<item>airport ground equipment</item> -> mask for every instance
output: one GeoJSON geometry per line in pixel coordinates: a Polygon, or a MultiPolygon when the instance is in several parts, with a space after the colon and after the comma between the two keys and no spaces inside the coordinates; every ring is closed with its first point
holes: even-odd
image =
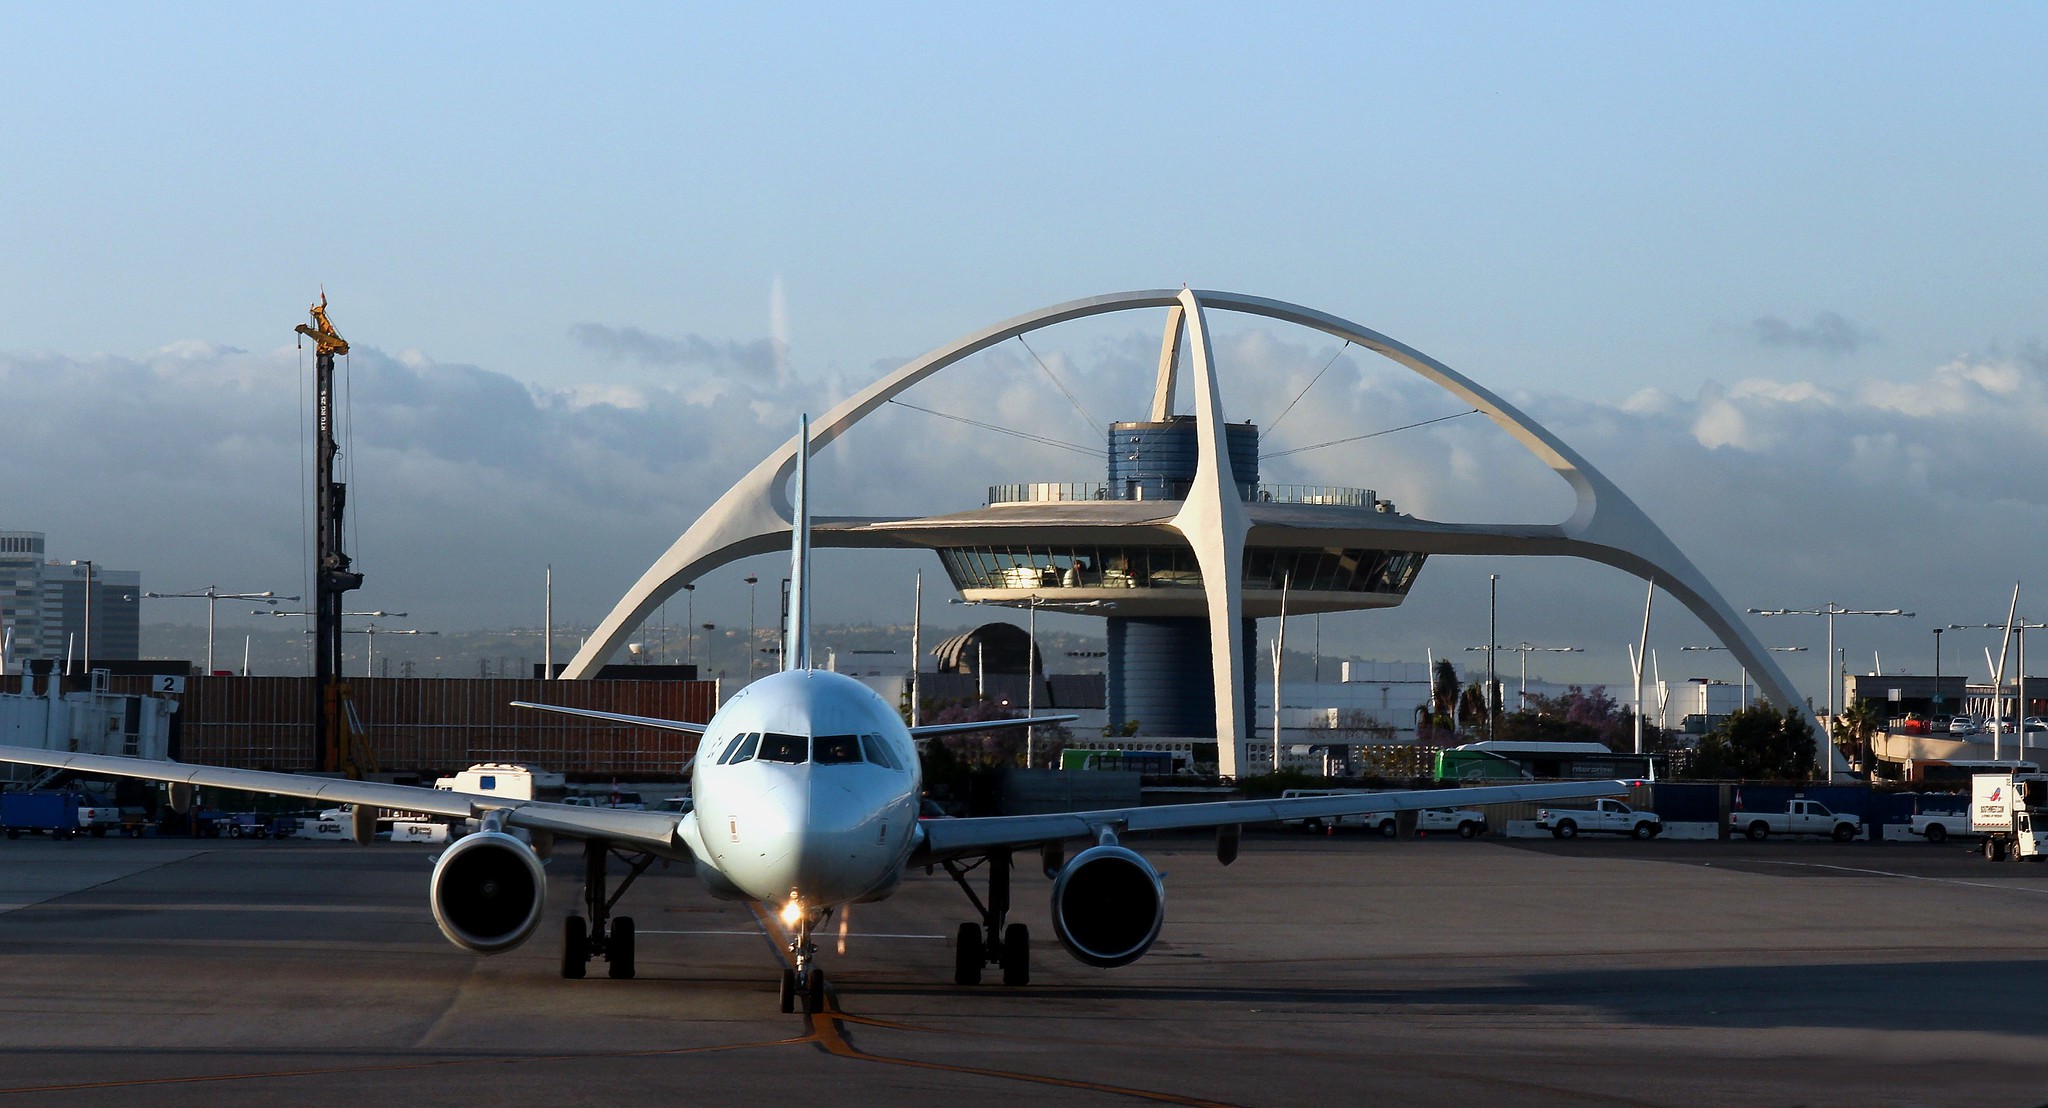
{"type": "Polygon", "coordinates": [[[24,834],[46,834],[55,839],[70,838],[80,833],[79,814],[83,799],[82,794],[69,790],[46,791],[12,791],[0,794],[0,825],[9,839],[18,839],[24,834]]]}
{"type": "Polygon", "coordinates": [[[1537,827],[1550,831],[1556,839],[1569,839],[1583,833],[1608,833],[1628,835],[1639,840],[1651,839],[1662,832],[1662,818],[1654,812],[1633,809],[1618,800],[1600,799],[1590,809],[1538,809],[1537,827]]]}
{"type": "Polygon", "coordinates": [[[1973,778],[1970,816],[1972,829],[1985,837],[1983,849],[1988,860],[2039,860],[2048,849],[2048,774],[1979,774],[1973,778]]]}
{"type": "Polygon", "coordinates": [[[1761,841],[1772,835],[1801,835],[1828,836],[1839,842],[1851,841],[1862,833],[1863,822],[1859,814],[1833,811],[1820,802],[1806,799],[1791,799],[1783,812],[1762,812],[1736,811],[1729,815],[1730,832],[1743,834],[1753,841],[1761,841]]]}

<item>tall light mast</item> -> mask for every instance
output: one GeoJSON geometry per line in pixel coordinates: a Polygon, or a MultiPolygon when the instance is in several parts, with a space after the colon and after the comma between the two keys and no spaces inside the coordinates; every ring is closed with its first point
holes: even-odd
{"type": "Polygon", "coordinates": [[[347,689],[341,675],[343,594],[361,587],[364,575],[351,571],[351,562],[344,549],[345,484],[334,479],[334,460],[339,450],[334,428],[333,372],[335,355],[349,353],[349,344],[335,330],[326,316],[326,298],[323,289],[321,301],[310,308],[313,325],[299,324],[294,330],[314,340],[316,347],[316,472],[313,492],[316,506],[315,620],[316,650],[315,674],[318,697],[315,713],[315,746],[318,771],[331,773],[351,768],[352,759],[344,756],[348,728],[342,711],[347,689]]]}

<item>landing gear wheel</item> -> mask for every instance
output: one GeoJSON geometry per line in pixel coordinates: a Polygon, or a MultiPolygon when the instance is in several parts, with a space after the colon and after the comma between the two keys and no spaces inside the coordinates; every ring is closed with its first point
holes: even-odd
{"type": "Polygon", "coordinates": [[[957,932],[956,947],[955,984],[963,986],[980,985],[984,960],[983,942],[980,927],[972,922],[961,924],[957,932]]]}
{"type": "Polygon", "coordinates": [[[795,1007],[796,989],[796,978],[793,970],[786,967],[781,971],[779,996],[780,1000],[780,1011],[784,1013],[792,1013],[795,1007]]]}
{"type": "Polygon", "coordinates": [[[1026,925],[1019,923],[1009,924],[1004,933],[1002,953],[1002,979],[1005,986],[1024,986],[1030,983],[1030,959],[1029,932],[1026,925]]]}
{"type": "Polygon", "coordinates": [[[825,1010],[825,977],[822,971],[814,966],[806,975],[804,992],[806,1013],[817,1014],[825,1010]]]}
{"type": "Polygon", "coordinates": [[[606,945],[609,977],[618,980],[627,980],[635,977],[635,932],[632,917],[620,916],[612,919],[610,935],[606,945]]]}
{"type": "Polygon", "coordinates": [[[586,921],[580,916],[570,916],[564,920],[564,941],[561,965],[561,976],[566,979],[581,979],[585,977],[589,951],[586,921]]]}

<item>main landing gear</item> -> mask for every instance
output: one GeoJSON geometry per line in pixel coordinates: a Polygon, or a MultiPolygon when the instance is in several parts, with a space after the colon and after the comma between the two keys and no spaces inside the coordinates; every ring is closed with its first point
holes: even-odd
{"type": "Polygon", "coordinates": [[[655,860],[652,854],[615,852],[602,842],[592,841],[584,843],[584,915],[572,915],[565,919],[561,977],[572,979],[585,978],[588,961],[599,956],[608,962],[608,975],[614,979],[632,979],[635,974],[635,934],[633,920],[627,916],[612,917],[609,912],[626,890],[655,860]],[[615,853],[628,867],[628,873],[608,898],[605,891],[608,857],[615,853]]]}
{"type": "Polygon", "coordinates": [[[780,994],[780,1010],[785,1013],[794,1012],[800,996],[806,1014],[816,1014],[825,1010],[825,974],[816,961],[816,947],[812,938],[814,930],[831,916],[829,910],[813,916],[806,914],[790,941],[788,949],[794,959],[794,968],[786,967],[781,971],[780,994]]]}
{"type": "Polygon", "coordinates": [[[965,986],[980,985],[985,965],[1000,966],[1005,986],[1027,986],[1030,976],[1029,930],[1023,923],[1005,923],[1010,906],[1011,852],[992,851],[983,861],[965,864],[949,859],[942,863],[949,875],[959,884],[983,919],[980,925],[969,921],[958,926],[954,983],[965,986]],[[972,870],[985,863],[988,869],[988,898],[985,904],[967,880],[972,870]]]}

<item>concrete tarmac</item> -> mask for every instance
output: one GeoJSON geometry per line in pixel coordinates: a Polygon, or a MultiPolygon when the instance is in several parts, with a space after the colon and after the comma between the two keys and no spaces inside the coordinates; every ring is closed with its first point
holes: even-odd
{"type": "Polygon", "coordinates": [[[1016,917],[1033,929],[1034,984],[1024,989],[951,985],[952,933],[969,909],[946,875],[913,874],[891,901],[857,907],[824,941],[833,1012],[815,1018],[776,1011],[777,943],[750,909],[709,899],[684,866],[650,871],[621,902],[640,930],[637,980],[558,977],[559,920],[580,897],[573,855],[553,861],[548,922],[525,948],[491,958],[466,954],[443,941],[425,905],[432,847],[278,842],[0,841],[0,1094],[83,1103],[715,1103],[720,1100],[902,1105],[941,1095],[953,1102],[1244,1104],[2018,1105],[2048,1103],[2048,866],[1990,863],[1957,844],[1410,841],[1249,832],[1237,864],[1220,867],[1206,838],[1131,841],[1168,873],[1168,923],[1151,955],[1123,970],[1090,970],[1065,955],[1047,922],[1049,883],[1020,856],[1016,917]]]}

